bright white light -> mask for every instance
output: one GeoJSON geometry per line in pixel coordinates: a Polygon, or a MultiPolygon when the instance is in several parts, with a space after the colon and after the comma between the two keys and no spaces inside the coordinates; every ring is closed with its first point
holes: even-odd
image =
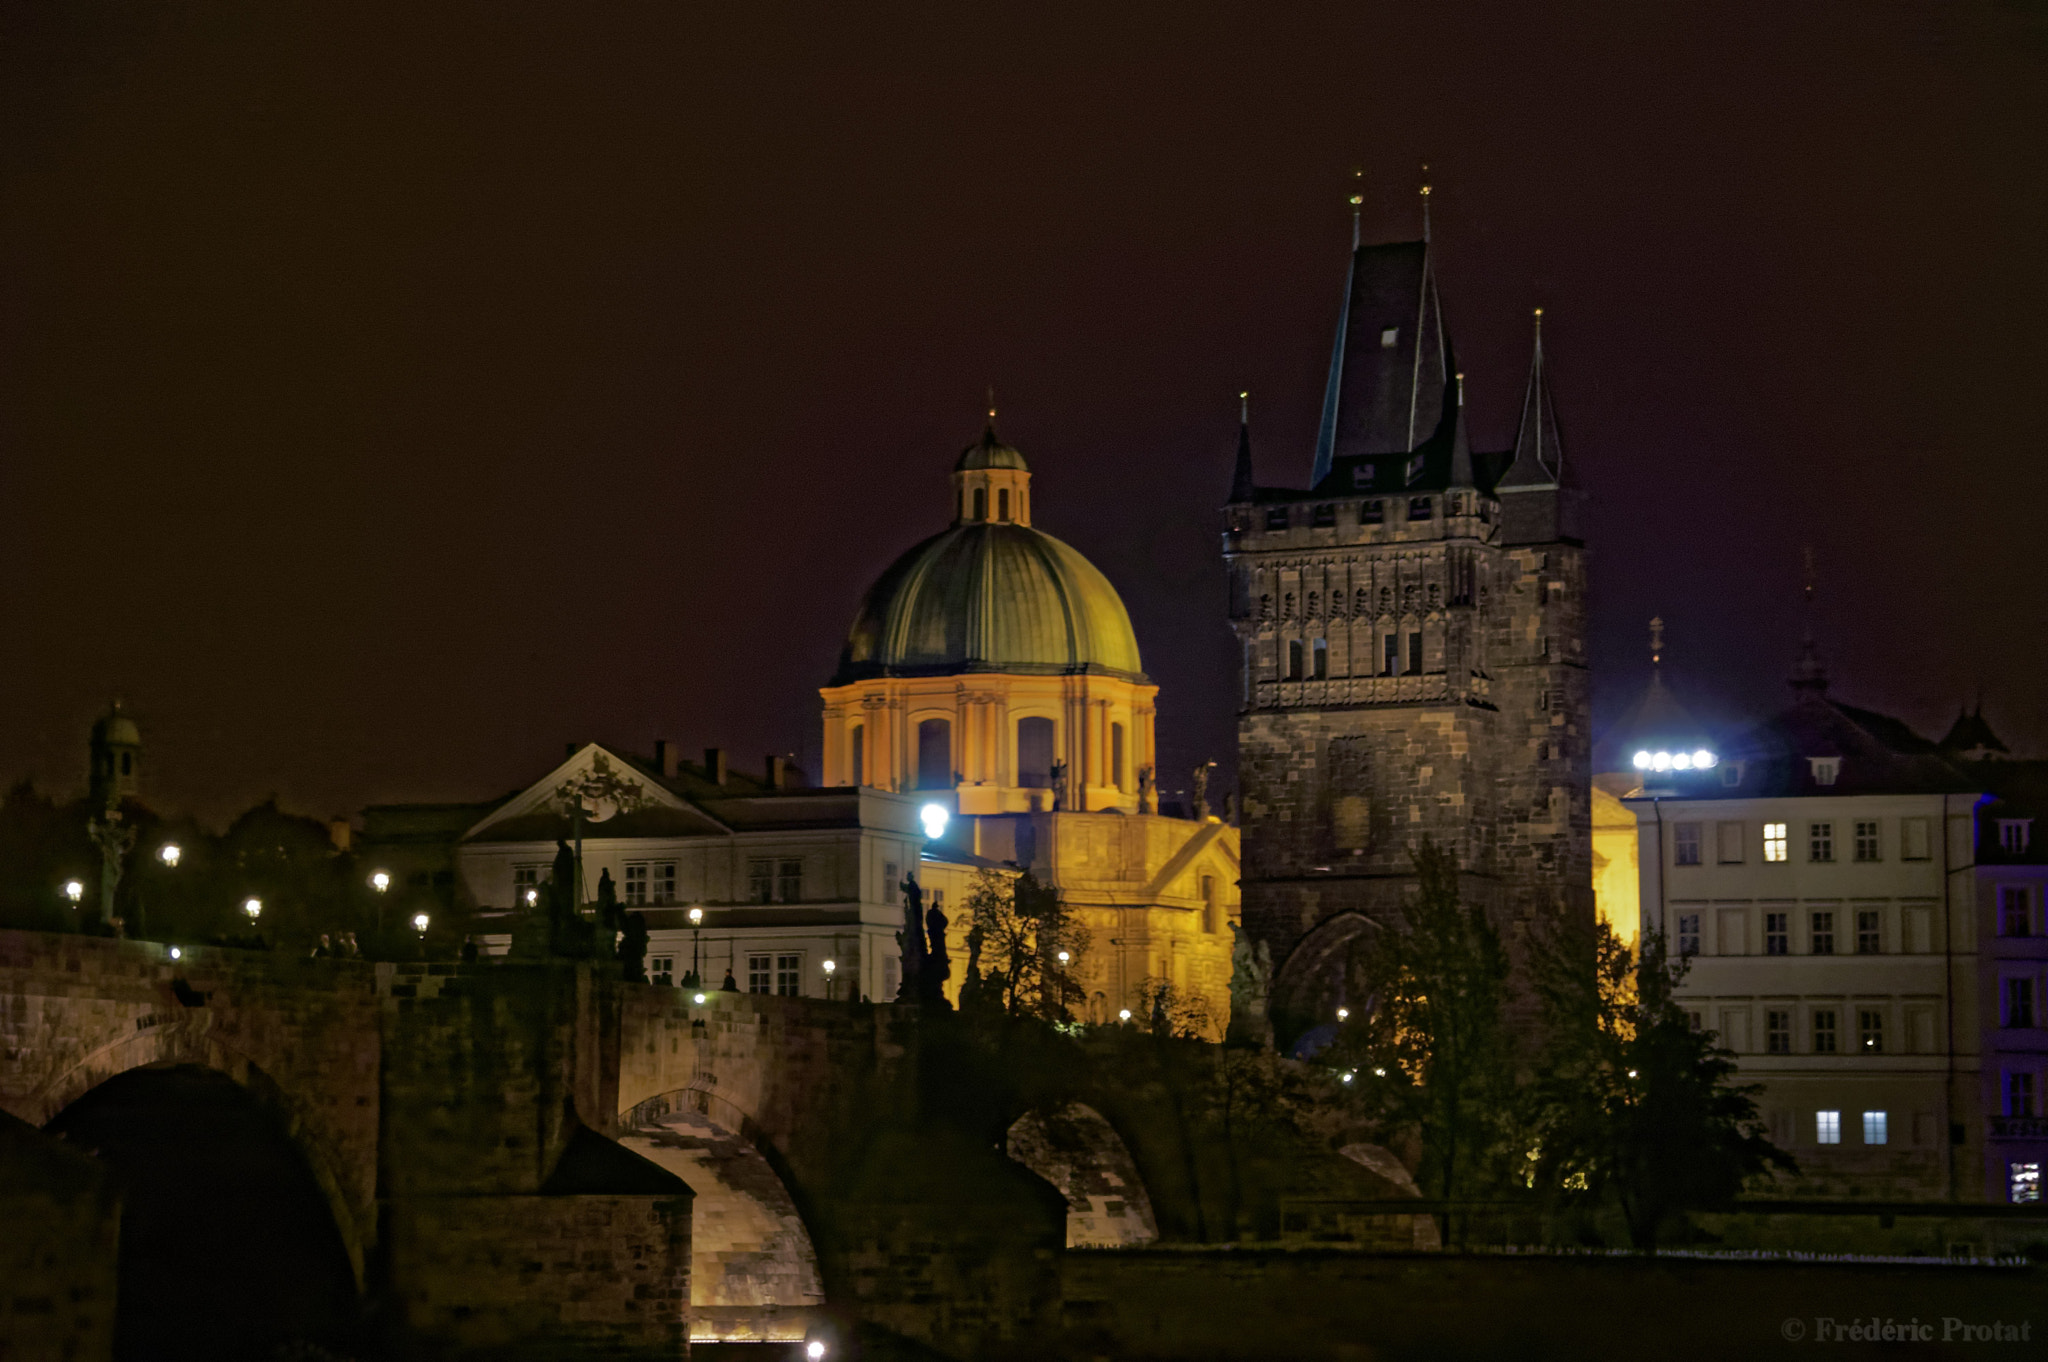
{"type": "Polygon", "coordinates": [[[525,891],[525,902],[530,908],[538,903],[538,894],[537,889],[530,888],[525,891]]]}
{"type": "Polygon", "coordinates": [[[81,901],[84,891],[83,883],[76,879],[65,881],[62,887],[62,892],[69,900],[75,904],[81,901]]]}
{"type": "Polygon", "coordinates": [[[1063,965],[1069,963],[1071,958],[1070,954],[1067,950],[1062,950],[1057,953],[1057,960],[1063,965]]]}
{"type": "Polygon", "coordinates": [[[806,1356],[813,1362],[818,1362],[826,1356],[828,1350],[824,1342],[814,1340],[807,1345],[806,1356]]]}
{"type": "Polygon", "coordinates": [[[163,863],[170,868],[178,865],[182,854],[182,848],[177,843],[166,843],[160,849],[158,854],[163,863]]]}
{"type": "Polygon", "coordinates": [[[1692,759],[1689,754],[1681,752],[1672,757],[1672,767],[1677,770],[1689,770],[1692,765],[1692,759]]]}
{"type": "Polygon", "coordinates": [[[1348,1007],[1340,1007],[1336,1009],[1336,1017],[1340,1022],[1347,1020],[1350,1014],[1348,1007]]]}
{"type": "Polygon", "coordinates": [[[836,972],[837,964],[836,960],[828,958],[822,962],[822,969],[828,976],[836,972]]]}
{"type": "Polygon", "coordinates": [[[704,914],[702,907],[692,907],[688,912],[687,917],[693,927],[700,926],[703,920],[704,914]]]}
{"type": "Polygon", "coordinates": [[[944,806],[936,803],[931,803],[922,807],[919,814],[927,839],[936,840],[942,837],[946,829],[950,815],[944,806]]]}
{"type": "Polygon", "coordinates": [[[1127,1022],[1131,1020],[1132,1014],[1129,1009],[1122,1009],[1119,1013],[1119,1021],[1127,1022]]]}
{"type": "Polygon", "coordinates": [[[412,924],[417,932],[424,934],[428,928],[430,919],[428,914],[423,912],[415,914],[412,920],[412,924]]]}
{"type": "Polygon", "coordinates": [[[374,891],[382,893],[387,891],[391,882],[391,878],[388,872],[379,869],[371,875],[369,882],[374,891]]]}
{"type": "Polygon", "coordinates": [[[1341,1081],[1346,1084],[1352,1083],[1355,1075],[1353,1071],[1345,1071],[1341,1076],[1341,1081]]]}
{"type": "Polygon", "coordinates": [[[1382,1067],[1376,1067],[1374,1070],[1375,1076],[1386,1077],[1386,1070],[1382,1067]]]}
{"type": "Polygon", "coordinates": [[[1654,756],[1652,760],[1653,769],[1662,772],[1670,769],[1672,764],[1670,753],[1659,751],[1654,756]]]}
{"type": "Polygon", "coordinates": [[[249,897],[242,905],[242,910],[253,922],[259,918],[263,910],[263,905],[260,899],[255,897],[249,897]]]}
{"type": "Polygon", "coordinates": [[[707,995],[702,992],[698,992],[693,995],[693,1001],[699,1005],[706,1003],[707,999],[707,995]]]}
{"type": "Polygon", "coordinates": [[[1646,750],[1640,750],[1634,754],[1633,763],[1637,769],[1649,769],[1653,761],[1652,754],[1646,750]]]}
{"type": "Polygon", "coordinates": [[[1627,1071],[1627,1076],[1632,1079],[1638,1078],[1638,1070],[1632,1069],[1627,1071]]]}
{"type": "Polygon", "coordinates": [[[1717,757],[1711,751],[1704,749],[1699,749],[1692,754],[1693,765],[1698,769],[1708,769],[1717,764],[1717,757]]]}
{"type": "Polygon", "coordinates": [[[181,958],[181,949],[176,946],[171,946],[168,953],[170,959],[175,961],[181,958]]]}

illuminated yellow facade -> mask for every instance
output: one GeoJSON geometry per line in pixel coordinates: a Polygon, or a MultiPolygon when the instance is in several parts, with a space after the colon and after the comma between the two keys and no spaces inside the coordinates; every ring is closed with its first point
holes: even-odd
{"type": "Polygon", "coordinates": [[[1624,941],[1634,945],[1640,934],[1640,882],[1638,860],[1638,834],[1635,815],[1622,798],[1639,784],[1632,776],[1596,776],[1592,791],[1593,882],[1597,915],[1624,941]]]}
{"type": "Polygon", "coordinates": [[[959,818],[925,864],[929,884],[955,906],[965,898],[972,861],[1026,867],[1056,886],[1092,935],[1081,965],[1089,996],[1077,1010],[1101,1020],[1132,1004],[1142,983],[1162,980],[1204,1000],[1220,1035],[1226,1019],[1233,924],[1238,918],[1238,830],[1207,815],[1191,819],[1159,815],[1156,794],[1155,686],[1144,673],[1127,610],[1110,582],[1078,551],[1033,526],[1031,474],[1020,452],[998,440],[992,425],[963,452],[952,474],[952,525],[903,554],[870,589],[849,632],[837,674],[823,690],[823,781],[829,786],[873,786],[941,804],[959,818]],[[968,863],[940,864],[948,851],[968,853],[968,863]]]}

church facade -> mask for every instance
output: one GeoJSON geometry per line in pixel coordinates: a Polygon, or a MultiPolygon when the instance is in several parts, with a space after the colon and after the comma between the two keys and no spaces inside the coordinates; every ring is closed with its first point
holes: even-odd
{"type": "Polygon", "coordinates": [[[1254,480],[1248,424],[1242,433],[1224,532],[1231,623],[1241,647],[1240,774],[1245,829],[1243,911],[1247,932],[1270,948],[1276,965],[1271,1007],[1283,1037],[1326,1018],[1341,998],[1352,943],[1397,912],[1415,884],[1411,856],[1425,837],[1456,854],[1468,900],[1485,904],[1510,942],[1537,920],[1593,913],[1585,545],[1544,370],[1540,323],[1514,448],[1496,453],[1473,450],[1466,426],[1463,379],[1440,307],[1429,241],[1360,246],[1354,241],[1311,476],[1306,487],[1265,487],[1254,480]]]}
{"type": "MultiPolygon", "coordinates": [[[[1034,525],[1031,473],[1022,453],[1001,441],[990,426],[959,458],[951,475],[951,526],[905,551],[869,589],[850,628],[837,673],[821,690],[825,785],[882,789],[946,811],[949,830],[927,848],[927,886],[963,903],[976,865],[1024,868],[1056,887],[1090,936],[1077,970],[1087,993],[1076,1010],[1089,1020],[1108,1021],[1162,983],[1204,1004],[1219,1037],[1227,1020],[1233,925],[1238,918],[1238,830],[1200,808],[1191,819],[1160,814],[1156,781],[1155,684],[1145,675],[1129,615],[1112,585],[1083,555],[1034,525]]],[[[955,912],[955,941],[967,925],[955,912]]]]}

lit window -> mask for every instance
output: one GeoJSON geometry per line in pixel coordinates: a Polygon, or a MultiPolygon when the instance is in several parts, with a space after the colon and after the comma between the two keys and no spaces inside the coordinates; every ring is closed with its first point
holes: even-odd
{"type": "Polygon", "coordinates": [[[780,954],[775,957],[775,993],[780,996],[792,997],[799,996],[802,973],[802,956],[798,954],[780,954]]]}
{"type": "Polygon", "coordinates": [[[1884,1052],[1883,1035],[1883,1014],[1881,1010],[1871,1009],[1859,1009],[1859,1047],[1861,1052],[1867,1054],[1879,1054],[1884,1052]]]}
{"type": "Polygon", "coordinates": [[[1789,914],[1781,912],[1765,914],[1765,954],[1770,955],[1785,955],[1789,953],[1789,914]]]}
{"type": "Polygon", "coordinates": [[[624,900],[628,905],[643,906],[648,903],[649,874],[649,866],[645,864],[629,865],[625,868],[624,900]]]}
{"type": "Polygon", "coordinates": [[[1679,866],[1698,866],[1701,862],[1701,825],[1697,823],[1679,823],[1674,825],[1674,863],[1679,866]]]}
{"type": "Polygon", "coordinates": [[[1836,1013],[1831,1009],[1819,1009],[1813,1013],[1813,1052],[1817,1054],[1831,1054],[1837,1051],[1836,1013]]]}
{"type": "Polygon", "coordinates": [[[2036,1023],[2035,995],[2034,980],[2029,977],[2006,978],[2003,982],[2004,1025],[2009,1028],[2032,1028],[2036,1023]]]}
{"type": "Polygon", "coordinates": [[[1833,831],[1831,822],[1816,822],[1809,826],[1809,860],[1816,863],[1833,862],[1833,831]]]}
{"type": "Polygon", "coordinates": [[[1822,786],[1832,786],[1836,784],[1842,760],[1838,757],[1817,757],[1808,759],[1814,784],[1822,786]]]}
{"type": "Polygon", "coordinates": [[[1882,952],[1880,910],[1857,910],[1857,954],[1874,954],[1882,952]]]}
{"type": "Polygon", "coordinates": [[[1836,1110],[1821,1110],[1816,1112],[1816,1142],[1823,1145],[1836,1145],[1840,1143],[1840,1113],[1836,1110]]]}
{"type": "Polygon", "coordinates": [[[2000,847],[2008,854],[2017,855],[2025,854],[2030,846],[2031,819],[2002,819],[1998,821],[2000,847]]]}
{"type": "Polygon", "coordinates": [[[1863,1143],[1867,1145],[1880,1146],[1888,1143],[1888,1114],[1883,1111],[1866,1111],[1862,1113],[1863,1135],[1863,1143]]]}
{"type": "Polygon", "coordinates": [[[1679,952],[1682,957],[1689,957],[1697,954],[1700,949],[1700,915],[1696,913],[1680,915],[1678,921],[1678,940],[1679,952]]]}
{"type": "Polygon", "coordinates": [[[2009,1198],[2012,1203],[2035,1203],[2040,1201],[2041,1168],[2039,1162],[2009,1162],[2009,1198]]]}
{"type": "Polygon", "coordinates": [[[1783,823],[1766,823],[1764,827],[1764,853],[1766,862],[1783,862],[1787,860],[1787,825],[1783,823]]]}
{"type": "Polygon", "coordinates": [[[768,955],[749,955],[748,960],[748,992],[755,994],[768,994],[772,992],[773,984],[773,958],[768,955]]]}
{"type": "Polygon", "coordinates": [[[1791,1050],[1791,1012],[1782,1010],[1772,1010],[1766,1012],[1766,1052],[1772,1054],[1789,1054],[1791,1050]]]}
{"type": "Polygon", "coordinates": [[[1834,915],[1832,911],[1813,911],[1810,920],[1810,950],[1814,955],[1834,954],[1834,915]]]}
{"type": "Polygon", "coordinates": [[[2023,937],[2031,935],[2030,894],[2025,886],[2000,886],[1999,891],[1999,934],[2010,937],[2023,937]]]}
{"type": "Polygon", "coordinates": [[[1875,821],[1857,821],[1854,825],[1854,859],[1858,862],[1876,862],[1880,860],[1880,843],[1879,824],[1875,821]]]}
{"type": "Polygon", "coordinates": [[[1398,327],[1387,327],[1382,330],[1380,337],[1382,348],[1395,348],[1398,343],[1398,337],[1399,331],[1398,327]]]}

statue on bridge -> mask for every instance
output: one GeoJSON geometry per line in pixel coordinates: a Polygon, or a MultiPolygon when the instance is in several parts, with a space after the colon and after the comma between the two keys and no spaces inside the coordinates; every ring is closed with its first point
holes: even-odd
{"type": "Polygon", "coordinates": [[[905,879],[898,886],[904,904],[904,927],[897,933],[902,969],[902,975],[896,1002],[919,1002],[924,998],[922,983],[926,955],[923,916],[923,892],[914,875],[905,879]]]}
{"type": "Polygon", "coordinates": [[[945,996],[945,985],[951,973],[946,937],[949,921],[935,900],[925,916],[928,941],[927,956],[920,980],[920,1002],[929,1007],[944,1007],[948,1005],[945,996]]]}
{"type": "Polygon", "coordinates": [[[1270,948],[1265,941],[1255,942],[1241,925],[1232,924],[1235,943],[1232,950],[1233,971],[1229,982],[1230,1014],[1226,1039],[1229,1043],[1270,1047],[1273,1039],[1269,1013],[1270,988],[1273,969],[1270,948]]]}

